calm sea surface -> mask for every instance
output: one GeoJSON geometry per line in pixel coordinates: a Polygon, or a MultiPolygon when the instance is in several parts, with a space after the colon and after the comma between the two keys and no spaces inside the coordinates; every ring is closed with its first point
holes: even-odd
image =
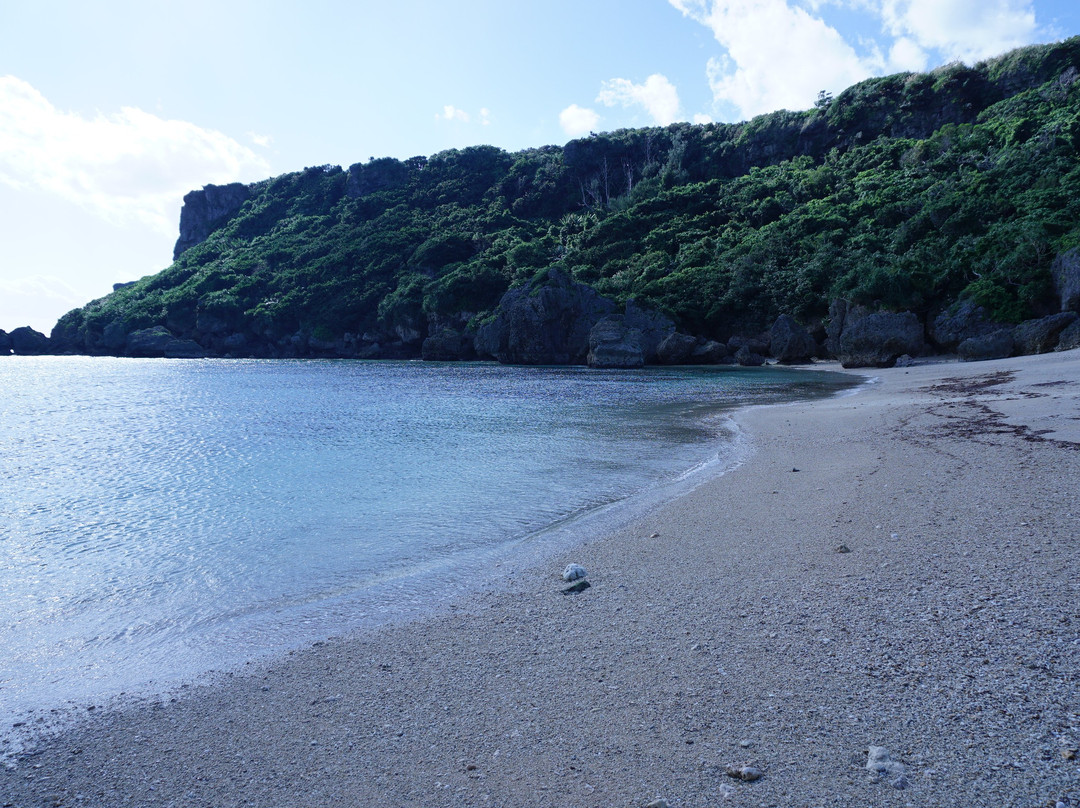
{"type": "Polygon", "coordinates": [[[296,646],[423,605],[459,586],[467,563],[506,557],[513,546],[544,541],[544,527],[646,491],[656,491],[693,469],[729,461],[732,433],[723,415],[734,406],[829,395],[852,383],[839,375],[762,369],[655,369],[609,372],[572,368],[511,368],[494,365],[329,361],[184,360],[9,357],[0,359],[0,719],[68,704],[91,705],[118,693],[159,689],[264,653],[296,646]]]}

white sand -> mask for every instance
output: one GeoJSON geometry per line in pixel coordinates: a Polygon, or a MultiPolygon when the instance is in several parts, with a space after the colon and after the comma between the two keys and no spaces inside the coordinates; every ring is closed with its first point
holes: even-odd
{"type": "Polygon", "coordinates": [[[177,806],[643,806],[660,797],[675,806],[1080,806],[1080,716],[1080,352],[1075,352],[971,364],[937,364],[877,372],[878,383],[854,397],[742,412],[737,419],[757,448],[749,462],[618,532],[478,593],[439,615],[320,645],[254,672],[164,703],[100,712],[0,773],[0,805],[177,806]],[[561,571],[570,560],[587,567],[592,588],[564,597],[561,571]],[[876,774],[865,768],[871,745],[887,749],[892,770],[876,774]],[[726,764],[759,766],[764,778],[744,783],[725,775],[726,764]]]}

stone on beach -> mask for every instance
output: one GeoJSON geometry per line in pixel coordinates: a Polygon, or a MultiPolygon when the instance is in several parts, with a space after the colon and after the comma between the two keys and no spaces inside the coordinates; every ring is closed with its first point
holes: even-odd
{"type": "Polygon", "coordinates": [[[728,765],[725,769],[725,773],[730,777],[741,780],[745,782],[753,782],[760,779],[763,775],[762,770],[757,767],[745,764],[738,765],[728,765]]]}
{"type": "Polygon", "coordinates": [[[587,570],[581,565],[575,563],[571,563],[566,566],[562,574],[563,581],[570,582],[574,581],[587,577],[587,570]]]}
{"type": "Polygon", "coordinates": [[[868,759],[865,768],[870,772],[890,778],[898,779],[904,775],[904,767],[901,762],[892,760],[887,748],[879,746],[870,746],[868,750],[868,759]]]}

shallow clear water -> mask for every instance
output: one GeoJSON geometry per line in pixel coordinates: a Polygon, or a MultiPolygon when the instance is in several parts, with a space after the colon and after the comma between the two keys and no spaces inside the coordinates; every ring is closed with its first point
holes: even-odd
{"type": "Polygon", "coordinates": [[[831,394],[851,382],[840,376],[764,369],[654,369],[607,372],[573,368],[511,368],[494,365],[331,361],[153,360],[15,356],[0,361],[0,716],[164,685],[271,650],[281,650],[395,613],[406,596],[414,605],[454,576],[455,563],[497,552],[552,523],[669,481],[693,466],[725,455],[722,412],[735,406],[831,394]],[[428,588],[411,587],[423,576],[428,588]]]}

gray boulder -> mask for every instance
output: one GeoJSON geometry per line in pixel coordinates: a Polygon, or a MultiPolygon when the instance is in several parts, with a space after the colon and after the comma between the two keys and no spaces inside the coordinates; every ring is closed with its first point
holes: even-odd
{"type": "Polygon", "coordinates": [[[1064,329],[1059,336],[1058,344],[1055,349],[1057,351],[1071,350],[1076,348],[1080,348],[1080,320],[1076,320],[1064,329]]]}
{"type": "Polygon", "coordinates": [[[689,358],[691,364],[733,364],[735,360],[728,352],[725,345],[713,340],[709,340],[694,347],[689,358]]]}
{"type": "Polygon", "coordinates": [[[853,323],[845,325],[840,341],[840,361],[845,368],[868,367],[891,367],[899,356],[906,354],[914,356],[920,354],[924,347],[923,327],[916,315],[910,312],[899,313],[877,312],[858,319],[853,323]]]}
{"type": "Polygon", "coordinates": [[[826,330],[825,349],[828,356],[839,358],[841,352],[841,336],[845,328],[853,324],[870,313],[863,306],[852,303],[845,299],[834,299],[830,305],[828,323],[826,330]]]}
{"type": "Polygon", "coordinates": [[[1075,247],[1058,256],[1051,265],[1051,272],[1060,301],[1062,311],[1080,311],[1080,248],[1075,247]]]}
{"type": "Polygon", "coordinates": [[[587,285],[575,282],[563,271],[552,268],[542,282],[514,288],[505,293],[492,320],[478,327],[474,343],[479,354],[493,357],[503,364],[545,365],[586,364],[590,346],[590,332],[599,321],[616,313],[616,305],[587,285]]]}
{"type": "Polygon", "coordinates": [[[763,338],[759,337],[751,337],[740,335],[735,335],[730,338],[727,343],[727,349],[730,354],[737,355],[740,350],[745,347],[752,353],[759,354],[763,356],[769,353],[769,346],[767,336],[763,338]]]}
{"type": "Polygon", "coordinates": [[[121,321],[117,320],[109,323],[103,330],[100,342],[101,347],[113,352],[118,352],[123,350],[127,343],[128,331],[126,325],[121,321]]]}
{"type": "Polygon", "coordinates": [[[676,332],[674,322],[668,317],[659,312],[641,307],[634,299],[629,299],[626,304],[623,319],[624,324],[628,328],[636,330],[640,333],[640,343],[645,362],[649,364],[654,364],[658,362],[658,346],[667,338],[676,332]]]}
{"type": "Polygon", "coordinates": [[[780,315],[775,322],[770,330],[770,350],[773,357],[783,364],[804,363],[810,361],[817,351],[817,344],[809,332],[788,315],[780,315]]]}
{"type": "Polygon", "coordinates": [[[639,368],[645,364],[644,352],[642,348],[643,335],[639,329],[628,327],[624,316],[614,315],[598,322],[590,331],[587,364],[594,368],[639,368]]]}
{"type": "Polygon", "coordinates": [[[1001,328],[997,331],[986,335],[970,337],[961,342],[957,348],[957,353],[961,361],[977,361],[1006,358],[1012,355],[1014,347],[1012,328],[1001,328]]]}
{"type": "Polygon", "coordinates": [[[12,341],[10,335],[4,330],[0,329],[0,355],[7,355],[11,353],[12,347],[12,341]]]}
{"type": "Polygon", "coordinates": [[[443,328],[428,337],[422,342],[421,353],[422,359],[426,361],[456,361],[466,358],[471,351],[471,345],[468,339],[456,329],[448,328],[443,328]]]}
{"type": "Polygon", "coordinates": [[[161,325],[134,331],[128,335],[126,343],[126,353],[133,357],[163,357],[167,346],[176,340],[175,336],[161,325]]]}
{"type": "Polygon", "coordinates": [[[186,250],[203,242],[209,235],[226,222],[237,212],[249,196],[248,187],[241,183],[232,183],[224,186],[207,185],[201,190],[194,190],[185,195],[181,211],[179,227],[179,237],[174,247],[174,261],[186,250]]]}
{"type": "Polygon", "coordinates": [[[163,351],[163,356],[167,358],[204,358],[208,355],[206,350],[194,340],[186,339],[173,339],[165,344],[163,351]]]}
{"type": "Polygon", "coordinates": [[[757,352],[753,351],[749,345],[744,344],[735,352],[734,358],[737,365],[749,367],[755,367],[764,365],[766,361],[764,356],[757,352]]]}
{"type": "Polygon", "coordinates": [[[1014,349],[1016,353],[1024,355],[1045,353],[1051,351],[1056,347],[1061,332],[1080,317],[1076,312],[1067,311],[1045,317],[1022,322],[1013,329],[1014,349]]]}
{"type": "Polygon", "coordinates": [[[663,340],[657,347],[657,360],[660,364],[669,365],[687,364],[692,353],[698,345],[698,340],[694,337],[686,334],[672,333],[663,340]]]}
{"type": "Polygon", "coordinates": [[[948,352],[956,351],[960,343],[970,338],[988,336],[995,333],[1001,329],[1001,324],[992,321],[983,307],[979,306],[971,299],[963,299],[938,314],[929,325],[929,335],[931,340],[940,350],[948,352]]]}
{"type": "Polygon", "coordinates": [[[28,326],[24,326],[14,329],[9,335],[11,348],[16,355],[41,355],[49,352],[49,338],[45,335],[28,326]]]}

